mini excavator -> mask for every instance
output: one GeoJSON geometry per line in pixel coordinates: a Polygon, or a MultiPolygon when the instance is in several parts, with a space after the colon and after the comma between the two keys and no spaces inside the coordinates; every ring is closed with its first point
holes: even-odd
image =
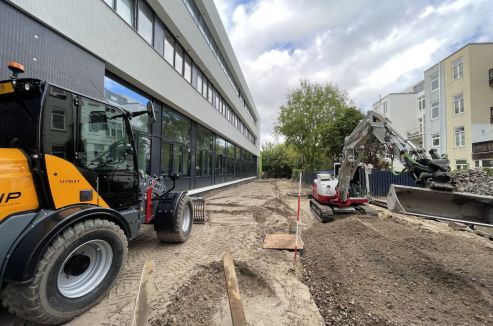
{"type": "Polygon", "coordinates": [[[391,185],[387,198],[387,208],[393,212],[409,214],[423,217],[453,221],[474,225],[493,226],[493,197],[464,193],[455,192],[455,185],[450,170],[449,160],[444,156],[439,156],[435,149],[429,150],[429,156],[423,148],[419,148],[403,137],[393,128],[390,121],[384,116],[374,111],[369,111],[366,116],[358,125],[350,135],[346,137],[340,164],[336,165],[335,175],[325,174],[318,174],[312,185],[312,193],[313,197],[310,201],[310,207],[315,216],[323,222],[331,221],[335,215],[342,213],[353,213],[357,210],[368,211],[369,191],[368,167],[361,162],[363,157],[364,147],[372,135],[386,147],[388,152],[399,158],[404,167],[404,171],[408,172],[415,181],[415,187],[391,185]]]}

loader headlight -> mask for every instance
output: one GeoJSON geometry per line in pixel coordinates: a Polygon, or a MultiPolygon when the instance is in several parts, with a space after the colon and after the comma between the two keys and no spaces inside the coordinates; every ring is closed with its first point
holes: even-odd
{"type": "Polygon", "coordinates": [[[24,89],[27,91],[31,90],[30,89],[30,87],[29,83],[25,83],[24,85],[24,89]]]}

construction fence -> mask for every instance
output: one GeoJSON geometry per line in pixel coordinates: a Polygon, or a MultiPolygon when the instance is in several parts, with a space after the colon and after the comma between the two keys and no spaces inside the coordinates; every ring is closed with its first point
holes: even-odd
{"type": "MultiPolygon", "coordinates": [[[[369,175],[370,195],[376,197],[386,197],[388,193],[391,184],[401,185],[408,186],[414,186],[415,184],[414,180],[409,174],[404,172],[396,175],[389,171],[372,170],[369,175]]],[[[328,173],[333,175],[335,171],[331,170],[324,171],[313,171],[306,173],[302,176],[302,182],[306,185],[312,184],[313,180],[316,179],[317,174],[328,173]]]]}

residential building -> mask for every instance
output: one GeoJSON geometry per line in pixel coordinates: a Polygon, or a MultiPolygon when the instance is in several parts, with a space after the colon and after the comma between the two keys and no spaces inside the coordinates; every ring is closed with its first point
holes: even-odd
{"type": "Polygon", "coordinates": [[[390,93],[373,104],[373,110],[382,114],[388,118],[391,122],[393,127],[401,136],[405,137],[408,131],[416,128],[416,102],[415,95],[411,88],[399,93],[390,93]]]}
{"type": "Polygon", "coordinates": [[[426,71],[425,76],[426,107],[425,114],[425,148],[437,148],[439,152],[447,154],[453,169],[460,169],[468,167],[493,167],[493,82],[490,82],[490,71],[493,67],[493,43],[472,43],[466,45],[426,71]]]}
{"type": "Polygon", "coordinates": [[[415,125],[412,129],[408,129],[405,136],[415,145],[419,147],[424,147],[424,116],[426,100],[424,87],[424,80],[420,81],[420,82],[413,86],[413,92],[415,96],[415,125]]]}
{"type": "Polygon", "coordinates": [[[444,76],[443,75],[444,71],[443,67],[443,63],[438,63],[424,72],[424,86],[425,98],[424,121],[424,148],[428,151],[431,149],[435,149],[439,155],[447,153],[447,143],[445,117],[445,104],[444,97],[445,89],[443,85],[444,76]]]}
{"type": "MultiPolygon", "coordinates": [[[[260,126],[259,114],[214,3],[206,0],[177,0],[173,1],[143,0],[94,0],[76,1],[54,0],[48,1],[26,0],[0,1],[0,28],[2,41],[0,45],[0,79],[8,78],[7,62],[14,59],[26,66],[26,76],[43,79],[83,94],[121,106],[130,111],[143,110],[148,101],[152,101],[157,113],[157,121],[152,127],[146,115],[131,120],[137,145],[139,169],[146,174],[166,174],[172,171],[180,172],[183,176],[178,182],[177,189],[193,189],[257,175],[256,166],[260,148],[259,136],[260,126]]],[[[63,117],[55,115],[55,119],[62,121],[63,117]]],[[[53,145],[52,153],[59,154],[53,145]]]]}

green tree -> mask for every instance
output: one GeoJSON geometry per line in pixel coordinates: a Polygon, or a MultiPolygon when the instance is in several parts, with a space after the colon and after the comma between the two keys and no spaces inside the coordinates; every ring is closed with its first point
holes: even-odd
{"type": "Polygon", "coordinates": [[[283,135],[286,139],[286,143],[292,146],[301,156],[301,166],[304,171],[313,170],[328,166],[328,152],[333,156],[335,148],[327,149],[328,144],[340,142],[344,139],[349,128],[352,124],[352,120],[346,124],[343,118],[352,117],[358,110],[354,108],[346,93],[335,86],[331,84],[312,83],[306,79],[301,81],[300,87],[288,93],[286,104],[282,106],[274,129],[276,134],[283,135]],[[337,141],[331,139],[327,132],[331,132],[339,137],[337,141]],[[337,126],[332,123],[337,117],[344,126],[337,126]]]}
{"type": "Polygon", "coordinates": [[[297,168],[299,164],[299,156],[292,146],[290,146],[284,143],[278,144],[267,143],[262,146],[261,155],[262,169],[266,176],[270,178],[288,178],[291,176],[293,168],[297,168]]]}
{"type": "Polygon", "coordinates": [[[327,156],[331,162],[337,161],[340,154],[342,153],[346,136],[351,134],[358,124],[365,116],[364,114],[354,107],[349,107],[342,109],[336,109],[333,117],[325,126],[323,132],[324,136],[322,143],[326,150],[327,156]]]}
{"type": "Polygon", "coordinates": [[[376,137],[372,135],[368,141],[365,146],[364,153],[363,162],[367,164],[372,164],[374,169],[381,170],[388,170],[390,166],[388,162],[384,161],[385,154],[387,150],[386,149],[385,145],[382,144],[376,137]]]}

